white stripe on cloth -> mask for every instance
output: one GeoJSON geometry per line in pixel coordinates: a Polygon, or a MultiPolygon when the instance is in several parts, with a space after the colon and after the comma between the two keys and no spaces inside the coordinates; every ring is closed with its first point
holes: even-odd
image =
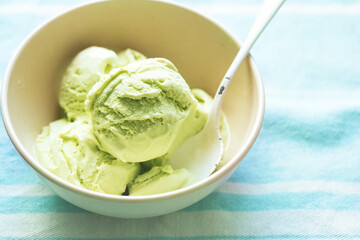
{"type": "Polygon", "coordinates": [[[53,192],[43,185],[0,185],[0,197],[4,197],[23,196],[46,196],[55,195],[53,192]]]}
{"type": "MultiPolygon", "coordinates": [[[[264,184],[251,184],[231,182],[227,182],[220,187],[216,192],[247,195],[258,195],[278,193],[293,193],[314,192],[336,194],[353,194],[360,195],[360,183],[350,182],[338,182],[316,181],[295,181],[293,182],[279,182],[264,184]]],[[[50,196],[55,194],[42,185],[0,185],[0,196],[6,197],[17,196],[50,196]]]]}
{"type": "MultiPolygon", "coordinates": [[[[279,12],[279,14],[289,14],[312,15],[353,15],[360,14],[360,4],[355,3],[351,4],[296,4],[286,3],[279,12]]],[[[77,5],[47,5],[25,4],[5,4],[0,7],[0,15],[4,16],[4,15],[27,14],[50,16],[62,12],[77,5]]],[[[235,3],[226,4],[193,4],[184,4],[184,6],[188,6],[208,14],[241,14],[254,15],[259,11],[260,5],[239,4],[235,3]]]]}
{"type": "Polygon", "coordinates": [[[0,224],[0,237],[17,237],[38,238],[42,237],[81,238],[112,238],[121,237],[125,238],[136,237],[171,237],[220,236],[246,236],[250,237],[263,236],[297,236],[315,237],[324,236],[355,235],[360,236],[360,212],[352,211],[306,210],[270,210],[272,211],[248,212],[226,212],[212,211],[190,212],[178,212],[159,217],[144,219],[118,219],[87,213],[53,213],[21,214],[0,214],[1,221],[8,224],[0,224]]]}

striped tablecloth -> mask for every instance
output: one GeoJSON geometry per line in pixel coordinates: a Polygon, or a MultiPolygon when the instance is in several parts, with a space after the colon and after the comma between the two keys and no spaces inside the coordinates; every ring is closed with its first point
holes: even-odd
{"type": "MultiPolygon", "coordinates": [[[[10,142],[1,123],[0,132],[0,239],[109,239],[323,239],[360,239],[360,1],[320,0],[288,0],[256,44],[252,52],[263,77],[266,93],[266,112],[262,130],[256,143],[230,179],[218,190],[200,202],[181,211],[161,217],[129,220],[105,217],[85,211],[66,202],[45,188],[32,174],[10,142]]],[[[49,17],[85,1],[0,0],[0,76],[4,75],[6,66],[15,49],[29,32],[49,17]]],[[[178,2],[188,5],[216,19],[244,40],[262,1],[255,0],[195,1],[183,0],[178,2]]]]}

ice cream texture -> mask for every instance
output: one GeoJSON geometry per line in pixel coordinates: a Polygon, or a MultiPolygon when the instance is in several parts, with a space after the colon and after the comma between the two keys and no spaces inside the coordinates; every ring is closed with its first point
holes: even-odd
{"type": "Polygon", "coordinates": [[[86,109],[92,121],[94,128],[94,133],[99,141],[101,149],[126,162],[141,162],[162,156],[172,151],[175,145],[181,144],[185,139],[201,130],[207,119],[207,113],[199,110],[198,102],[191,92],[189,87],[171,62],[162,58],[152,58],[131,63],[110,74],[94,85],[89,94],[86,103],[86,109]]]}
{"type": "Polygon", "coordinates": [[[127,49],[121,52],[117,55],[114,51],[109,50],[105,48],[93,46],[81,51],[72,61],[66,70],[62,80],[59,95],[59,103],[66,113],[69,119],[75,119],[77,116],[85,114],[85,102],[88,93],[95,83],[97,83],[102,75],[109,73],[111,69],[127,65],[128,63],[147,58],[140,53],[131,49],[127,49]]]}
{"type": "Polygon", "coordinates": [[[179,189],[191,183],[191,174],[185,169],[172,169],[167,163],[171,156],[184,141],[199,132],[205,125],[210,109],[212,98],[199,88],[191,90],[174,65],[169,60],[162,58],[147,58],[142,54],[129,48],[118,53],[105,48],[93,46],[85,49],[76,55],[64,73],[59,92],[59,103],[67,116],[46,126],[36,140],[36,152],[39,163],[55,175],[73,184],[95,191],[111,194],[135,196],[157,194],[179,189]]]}
{"type": "Polygon", "coordinates": [[[141,175],[137,176],[129,185],[129,195],[134,196],[149,195],[162,193],[171,191],[175,189],[178,189],[187,184],[191,179],[189,172],[185,168],[174,170],[168,164],[163,166],[155,166],[150,170],[141,175]]]}
{"type": "Polygon", "coordinates": [[[95,191],[113,194],[121,194],[126,191],[126,187],[140,172],[140,165],[136,163],[126,163],[97,148],[97,140],[91,132],[91,125],[83,118],[70,123],[67,119],[61,119],[51,123],[43,131],[39,136],[36,141],[38,161],[51,172],[69,182],[95,191]]]}

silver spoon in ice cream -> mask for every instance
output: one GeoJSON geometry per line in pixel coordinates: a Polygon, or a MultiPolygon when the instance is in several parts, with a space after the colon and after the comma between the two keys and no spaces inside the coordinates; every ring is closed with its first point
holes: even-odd
{"type": "Polygon", "coordinates": [[[284,2],[286,0],[265,0],[257,17],[247,37],[225,75],[217,91],[208,120],[204,128],[201,132],[187,140],[174,154],[170,160],[170,165],[174,168],[185,168],[193,174],[193,183],[197,182],[209,176],[217,167],[224,154],[223,142],[219,125],[219,116],[223,99],[229,85],[233,77],[243,61],[247,56],[252,46],[284,2]]]}

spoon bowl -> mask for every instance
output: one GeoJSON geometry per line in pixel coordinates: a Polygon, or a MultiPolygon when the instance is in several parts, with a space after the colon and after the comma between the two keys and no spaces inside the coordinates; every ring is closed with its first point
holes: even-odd
{"type": "Polygon", "coordinates": [[[216,169],[223,155],[224,148],[223,146],[223,142],[219,128],[219,126],[216,122],[214,117],[209,117],[209,120],[202,131],[194,136],[190,137],[175,153],[170,160],[169,164],[175,169],[184,167],[192,173],[192,183],[198,182],[207,177],[216,169]]]}

